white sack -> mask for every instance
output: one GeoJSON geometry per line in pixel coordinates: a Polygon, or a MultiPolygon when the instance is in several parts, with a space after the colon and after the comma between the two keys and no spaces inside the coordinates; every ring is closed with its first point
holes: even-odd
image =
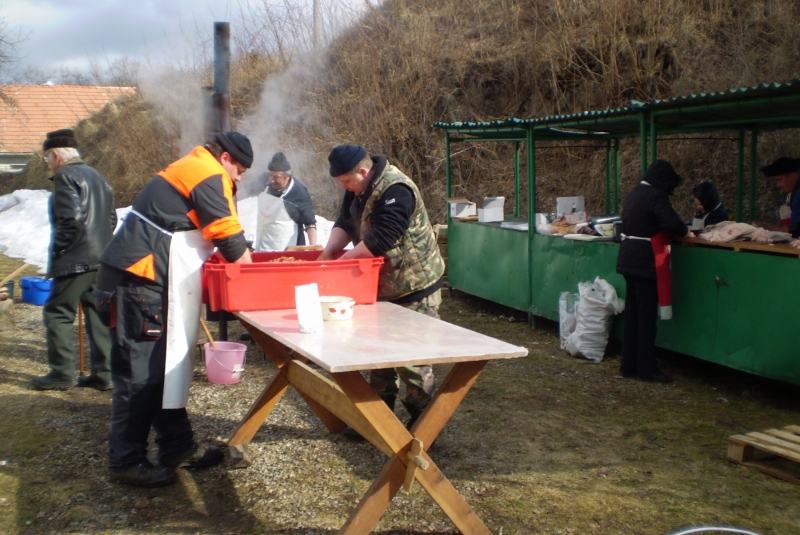
{"type": "Polygon", "coordinates": [[[618,298],[615,289],[605,280],[597,277],[593,283],[583,282],[578,284],[580,298],[577,306],[575,331],[566,339],[565,348],[570,355],[583,357],[594,362],[601,362],[606,348],[613,315],[620,313],[624,310],[624,301],[618,298]]]}

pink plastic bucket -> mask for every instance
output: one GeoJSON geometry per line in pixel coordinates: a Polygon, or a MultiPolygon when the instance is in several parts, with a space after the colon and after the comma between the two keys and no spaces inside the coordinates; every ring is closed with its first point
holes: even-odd
{"type": "Polygon", "coordinates": [[[217,341],[215,350],[208,341],[204,345],[205,360],[208,380],[213,383],[224,384],[233,384],[238,383],[244,370],[245,357],[247,346],[243,344],[231,342],[217,341]]]}

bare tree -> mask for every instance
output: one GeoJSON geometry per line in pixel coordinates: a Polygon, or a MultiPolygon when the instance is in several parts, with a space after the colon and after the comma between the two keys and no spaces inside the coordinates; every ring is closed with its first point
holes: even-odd
{"type": "MultiPolygon", "coordinates": [[[[17,51],[17,47],[24,39],[19,29],[10,27],[4,18],[0,18],[0,78],[5,79],[10,71],[18,61],[17,51]]],[[[12,103],[13,99],[0,88],[0,99],[8,103],[12,103]]]]}

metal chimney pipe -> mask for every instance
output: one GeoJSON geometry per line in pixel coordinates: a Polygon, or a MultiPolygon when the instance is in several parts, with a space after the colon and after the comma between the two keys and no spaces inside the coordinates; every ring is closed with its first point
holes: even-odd
{"type": "Polygon", "coordinates": [[[222,132],[232,130],[231,121],[232,111],[229,92],[230,70],[230,24],[226,22],[214,22],[214,93],[212,97],[212,102],[216,117],[211,126],[212,132],[222,132]]]}

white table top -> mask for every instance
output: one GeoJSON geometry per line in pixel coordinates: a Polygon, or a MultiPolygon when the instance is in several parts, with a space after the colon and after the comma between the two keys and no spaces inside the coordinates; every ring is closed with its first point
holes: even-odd
{"type": "Polygon", "coordinates": [[[528,350],[386,302],[379,302],[373,305],[356,305],[352,319],[343,321],[325,321],[323,333],[309,334],[300,333],[295,309],[263,311],[237,312],[237,316],[310,360],[328,372],[341,372],[427,364],[443,364],[460,362],[523,357],[528,354],[528,350]]]}

